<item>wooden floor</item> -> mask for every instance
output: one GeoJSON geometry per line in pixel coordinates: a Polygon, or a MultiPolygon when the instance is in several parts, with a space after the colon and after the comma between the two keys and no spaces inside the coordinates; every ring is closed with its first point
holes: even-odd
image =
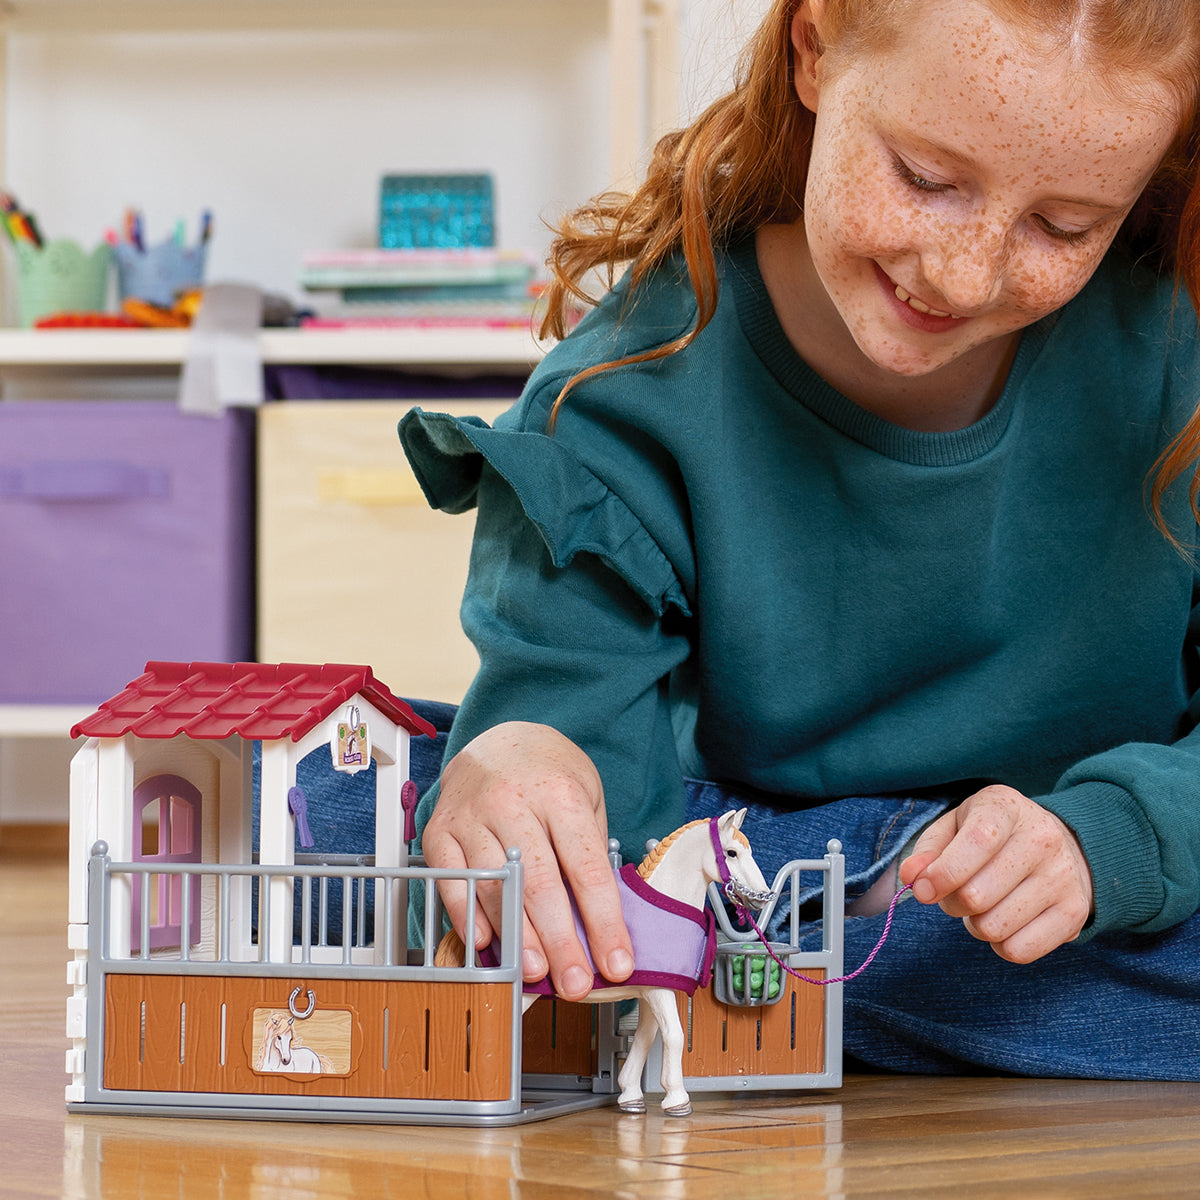
{"type": "Polygon", "coordinates": [[[774,1197],[987,1198],[996,1197],[1200,1197],[1200,1085],[1095,1083],[1007,1079],[849,1078],[841,1090],[751,1099],[699,1098],[689,1119],[626,1116],[607,1108],[511,1129],[487,1130],[78,1116],[63,1111],[66,841],[0,828],[0,1198],[32,1197],[311,1200],[345,1196],[415,1198],[622,1197],[751,1200],[774,1197]]]}

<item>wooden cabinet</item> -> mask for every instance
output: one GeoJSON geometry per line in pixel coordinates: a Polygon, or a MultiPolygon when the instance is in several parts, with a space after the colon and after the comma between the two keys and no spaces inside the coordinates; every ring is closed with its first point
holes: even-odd
{"type": "MultiPolygon", "coordinates": [[[[395,430],[409,403],[336,401],[272,404],[259,413],[258,657],[265,662],[366,663],[393,691],[408,697],[458,702],[478,667],[477,655],[459,626],[459,611],[474,524],[473,514],[446,515],[429,509],[404,455],[395,430]]],[[[509,405],[507,401],[429,402],[426,410],[476,414],[490,422],[509,405]]]]}

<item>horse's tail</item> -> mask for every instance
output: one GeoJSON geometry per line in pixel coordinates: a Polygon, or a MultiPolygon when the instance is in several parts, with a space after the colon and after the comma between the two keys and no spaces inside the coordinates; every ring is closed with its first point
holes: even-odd
{"type": "Polygon", "coordinates": [[[435,952],[434,965],[441,967],[461,967],[465,965],[466,959],[465,944],[457,932],[452,929],[443,936],[435,952]]]}

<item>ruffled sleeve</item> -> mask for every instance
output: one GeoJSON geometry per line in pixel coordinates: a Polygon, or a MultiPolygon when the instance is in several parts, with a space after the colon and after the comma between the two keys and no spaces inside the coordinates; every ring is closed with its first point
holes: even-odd
{"type": "Polygon", "coordinates": [[[671,605],[687,616],[691,612],[677,573],[661,547],[624,500],[608,487],[567,445],[549,435],[519,429],[491,428],[477,416],[460,418],[414,409],[399,423],[400,438],[426,498],[433,507],[449,513],[465,512],[476,505],[485,462],[510,486],[526,516],[541,533],[554,566],[565,569],[580,552],[593,554],[607,564],[660,617],[671,605]]]}
{"type": "MultiPolygon", "coordinates": [[[[669,556],[634,509],[655,515],[687,568],[686,515],[652,503],[649,490],[658,485],[652,471],[619,436],[607,445],[602,435],[587,442],[602,466],[587,463],[569,440],[520,428],[523,421],[540,430],[544,412],[524,410],[502,416],[493,429],[480,420],[412,410],[401,422],[400,439],[431,505],[453,513],[477,508],[472,556],[461,609],[462,628],[479,653],[480,668],[458,711],[446,748],[447,761],[479,733],[507,720],[549,724],[587,750],[603,781],[610,832],[634,856],[648,839],[683,821],[683,788],[666,681],[691,652],[687,593],[669,556]],[[617,494],[616,480],[626,481],[633,503],[617,494]],[[600,478],[600,469],[612,471],[612,486],[600,478]]],[[[440,790],[436,783],[420,801],[417,826],[423,830],[440,790]]]]}

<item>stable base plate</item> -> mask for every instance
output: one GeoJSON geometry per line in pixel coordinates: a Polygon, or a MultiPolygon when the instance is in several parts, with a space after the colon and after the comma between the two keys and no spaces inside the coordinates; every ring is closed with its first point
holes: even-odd
{"type": "Polygon", "coordinates": [[[232,1120],[291,1121],[352,1124],[503,1127],[519,1125],[613,1104],[617,1098],[615,1094],[598,1094],[575,1091],[537,1091],[523,1092],[520,1110],[509,1113],[435,1113],[376,1110],[359,1111],[340,1108],[251,1108],[235,1105],[156,1103],[152,1104],[97,1101],[66,1104],[68,1112],[85,1115],[154,1116],[232,1120]]]}

